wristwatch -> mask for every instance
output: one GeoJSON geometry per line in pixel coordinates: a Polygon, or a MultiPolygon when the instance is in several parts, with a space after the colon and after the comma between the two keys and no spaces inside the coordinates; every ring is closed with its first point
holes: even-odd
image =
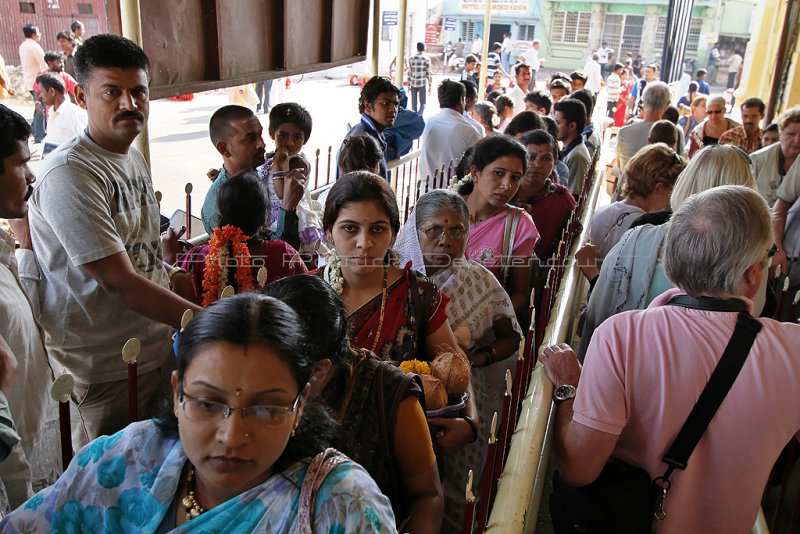
{"type": "Polygon", "coordinates": [[[564,384],[559,386],[554,390],[553,397],[555,404],[559,404],[564,401],[572,399],[576,396],[576,387],[568,384],[564,384]]]}

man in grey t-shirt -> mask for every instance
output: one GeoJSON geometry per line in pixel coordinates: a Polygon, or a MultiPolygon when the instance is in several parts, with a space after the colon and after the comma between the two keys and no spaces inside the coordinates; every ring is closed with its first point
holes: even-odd
{"type": "Polygon", "coordinates": [[[199,308],[169,291],[159,240],[159,212],[147,164],[140,152],[130,146],[147,122],[149,107],[149,60],[142,49],[126,38],[105,34],[88,38],[75,54],[75,67],[79,85],[75,88],[77,101],[88,113],[88,129],[53,152],[39,170],[39,184],[31,198],[30,223],[33,248],[41,269],[40,297],[48,351],[57,369],[71,373],[77,382],[72,397],[72,439],[75,450],[97,436],[115,432],[127,424],[127,367],[120,357],[122,345],[131,337],[140,338],[142,349],[139,359],[139,414],[168,382],[171,359],[169,326],[178,327],[184,310],[199,308]]]}

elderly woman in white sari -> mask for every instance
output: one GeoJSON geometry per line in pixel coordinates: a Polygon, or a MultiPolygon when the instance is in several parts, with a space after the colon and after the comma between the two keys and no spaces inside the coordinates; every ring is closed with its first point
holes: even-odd
{"type": "MultiPolygon", "coordinates": [[[[394,247],[403,265],[412,262],[412,268],[429,277],[450,299],[447,308],[448,319],[459,343],[466,352],[473,365],[472,380],[481,421],[491,421],[492,412],[501,410],[505,369],[513,369],[522,334],[510,298],[492,273],[480,263],[466,259],[464,255],[469,235],[469,213],[465,201],[457,193],[447,190],[434,190],[420,197],[411,216],[399,233],[394,247]]],[[[443,532],[460,532],[464,503],[464,489],[469,468],[480,474],[485,457],[489,425],[483,424],[476,442],[464,448],[455,455],[444,458],[446,476],[444,481],[445,497],[445,518],[443,532]]]]}

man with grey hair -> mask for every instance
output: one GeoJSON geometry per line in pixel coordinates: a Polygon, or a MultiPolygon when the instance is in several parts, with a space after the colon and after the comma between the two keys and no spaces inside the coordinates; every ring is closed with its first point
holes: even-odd
{"type": "MultiPolygon", "coordinates": [[[[643,101],[643,121],[621,128],[618,134],[617,147],[617,158],[620,171],[624,172],[627,162],[642,148],[647,145],[650,130],[654,123],[661,119],[663,112],[669,107],[671,99],[670,89],[664,82],[654,81],[647,84],[642,97],[643,101]]],[[[677,154],[684,154],[684,143],[681,135],[679,137],[677,154]]]]}
{"type": "MultiPolygon", "coordinates": [[[[753,312],[753,298],[764,290],[773,240],[768,206],[755,190],[739,186],[721,186],[689,197],[673,215],[664,250],[665,271],[677,287],[656,298],[646,310],[624,312],[607,319],[595,332],[587,352],[583,372],[574,353],[566,344],[546,348],[540,359],[555,387],[556,416],[554,444],[559,473],[556,486],[564,491],[594,483],[611,457],[643,469],[651,479],[660,476],[668,469],[662,458],[676,437],[716,367],[742,313],[753,312]]],[[[796,379],[800,370],[796,349],[800,336],[800,326],[760,318],[761,328],[738,376],[692,454],[686,468],[672,476],[672,487],[665,500],[666,516],[659,526],[660,534],[684,532],[747,532],[755,521],[765,481],[778,455],[800,428],[800,385],[796,379]]]]}

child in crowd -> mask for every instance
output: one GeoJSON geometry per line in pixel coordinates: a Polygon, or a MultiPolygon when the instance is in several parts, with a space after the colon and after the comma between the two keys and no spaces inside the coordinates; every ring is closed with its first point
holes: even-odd
{"type": "Polygon", "coordinates": [[[275,152],[266,159],[263,166],[259,167],[258,173],[267,188],[269,207],[269,218],[266,224],[271,236],[294,235],[293,231],[287,227],[296,224],[300,243],[290,243],[299,247],[301,254],[313,254],[322,238],[321,223],[321,208],[304,192],[311,166],[301,152],[302,148],[309,140],[312,128],[312,119],[308,111],[298,103],[282,103],[274,106],[269,115],[268,133],[275,143],[275,152]]]}
{"type": "Polygon", "coordinates": [[[504,94],[497,97],[494,103],[499,117],[501,121],[497,129],[501,132],[504,132],[514,115],[514,103],[512,99],[504,94]]]}

